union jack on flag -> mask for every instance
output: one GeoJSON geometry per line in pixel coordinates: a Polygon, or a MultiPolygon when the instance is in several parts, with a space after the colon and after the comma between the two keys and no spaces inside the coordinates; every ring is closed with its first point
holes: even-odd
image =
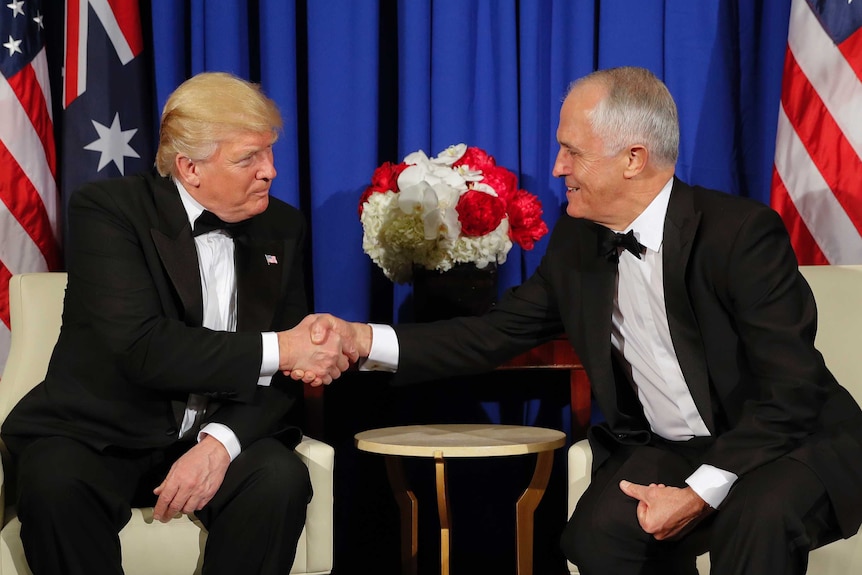
{"type": "Polygon", "coordinates": [[[94,180],[136,173],[150,169],[153,165],[154,115],[151,74],[145,56],[138,0],[66,0],[65,51],[64,65],[61,187],[65,199],[82,184],[94,180]]]}
{"type": "Polygon", "coordinates": [[[800,264],[862,264],[862,0],[793,0],[783,78],[772,185],[771,204],[781,215],[789,231],[800,264]]]}
{"type": "Polygon", "coordinates": [[[44,40],[44,21],[39,0],[5,0],[0,7],[0,125],[0,374],[5,366],[10,339],[8,287],[11,274],[55,270],[61,266],[58,223],[58,194],[56,182],[56,161],[49,77],[44,40]]]}

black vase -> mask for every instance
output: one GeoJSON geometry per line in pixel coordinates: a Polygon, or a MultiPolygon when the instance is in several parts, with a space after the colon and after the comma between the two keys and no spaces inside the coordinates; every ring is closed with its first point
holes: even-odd
{"type": "Polygon", "coordinates": [[[481,269],[470,263],[456,265],[448,271],[429,270],[419,266],[413,266],[413,291],[414,321],[426,322],[463,316],[474,316],[481,315],[490,310],[496,302],[498,280],[497,265],[493,263],[481,269]]]}

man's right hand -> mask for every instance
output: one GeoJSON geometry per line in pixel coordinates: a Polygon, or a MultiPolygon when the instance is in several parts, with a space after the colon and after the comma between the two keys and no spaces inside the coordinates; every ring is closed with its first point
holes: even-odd
{"type": "MultiPolygon", "coordinates": [[[[310,341],[312,345],[325,345],[335,338],[340,342],[344,355],[351,363],[369,356],[372,340],[372,330],[369,324],[354,322],[348,322],[330,314],[317,314],[309,327],[310,341]]],[[[321,381],[321,372],[308,368],[295,368],[289,372],[284,373],[294,379],[317,385],[330,382],[321,381]]]]}
{"type": "Polygon", "coordinates": [[[277,333],[279,345],[280,370],[294,379],[315,385],[327,385],[340,376],[342,372],[348,368],[350,362],[355,362],[359,357],[356,350],[355,337],[348,330],[341,330],[347,335],[343,337],[338,330],[324,327],[332,321],[319,319],[323,317],[338,319],[331,316],[321,316],[309,315],[292,329],[277,333]]]}

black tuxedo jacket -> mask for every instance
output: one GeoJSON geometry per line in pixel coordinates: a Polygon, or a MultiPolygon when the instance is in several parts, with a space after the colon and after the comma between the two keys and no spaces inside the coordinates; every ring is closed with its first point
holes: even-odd
{"type": "Polygon", "coordinates": [[[262,355],[261,331],[287,330],[307,315],[302,256],[305,222],[299,211],[272,197],[267,210],[252,219],[245,236],[235,238],[237,281],[237,333],[219,332],[201,327],[203,312],[202,289],[195,243],[177,189],[171,180],[147,174],[88,184],[71,196],[68,274],[62,328],[45,379],[14,408],[3,425],[2,434],[13,453],[20,442],[47,435],[69,436],[102,450],[112,446],[134,449],[161,447],[176,441],[178,431],[175,411],[182,412],[190,392],[206,395],[211,401],[203,423],[220,422],[233,429],[243,447],[264,436],[276,436],[292,447],[302,437],[299,429],[285,424],[286,416],[301,389],[290,379],[276,373],[270,387],[257,386],[262,355]]]}
{"type": "MultiPolygon", "coordinates": [[[[845,535],[854,533],[862,521],[862,412],[847,391],[837,383],[814,346],[816,311],[812,292],[801,275],[780,216],[760,203],[674,181],[664,228],[663,251],[664,292],[672,341],[685,379],[700,414],[716,440],[702,461],[740,476],[785,454],[801,460],[816,472],[828,489],[845,535]]],[[[649,427],[628,378],[611,351],[610,333],[617,266],[598,255],[598,225],[565,216],[555,227],[545,256],[533,277],[504,296],[493,311],[480,318],[464,318],[436,324],[396,326],[401,352],[396,383],[485,370],[564,331],[583,363],[606,422],[590,431],[597,466],[617,444],[649,442],[649,427]]]]}

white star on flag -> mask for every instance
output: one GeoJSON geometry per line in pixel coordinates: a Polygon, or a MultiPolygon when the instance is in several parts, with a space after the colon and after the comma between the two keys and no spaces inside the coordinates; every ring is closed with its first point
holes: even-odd
{"type": "Polygon", "coordinates": [[[17,1],[13,0],[12,3],[5,5],[13,11],[13,17],[17,17],[18,14],[25,16],[23,9],[24,0],[19,0],[17,1]]]}
{"type": "Polygon", "coordinates": [[[43,15],[42,14],[37,12],[37,14],[33,19],[34,22],[38,25],[40,29],[44,29],[43,15]]]}
{"type": "Polygon", "coordinates": [[[12,56],[15,52],[23,53],[20,47],[22,40],[15,40],[10,34],[8,42],[2,45],[9,50],[9,56],[12,56]]]}
{"type": "Polygon", "coordinates": [[[85,150],[97,151],[101,153],[97,170],[100,171],[113,160],[121,175],[124,175],[124,157],[139,158],[139,154],[128,144],[131,139],[138,130],[136,129],[122,130],[120,125],[119,114],[116,113],[111,126],[109,128],[92,119],[92,123],[99,135],[98,139],[85,146],[85,150]]]}

